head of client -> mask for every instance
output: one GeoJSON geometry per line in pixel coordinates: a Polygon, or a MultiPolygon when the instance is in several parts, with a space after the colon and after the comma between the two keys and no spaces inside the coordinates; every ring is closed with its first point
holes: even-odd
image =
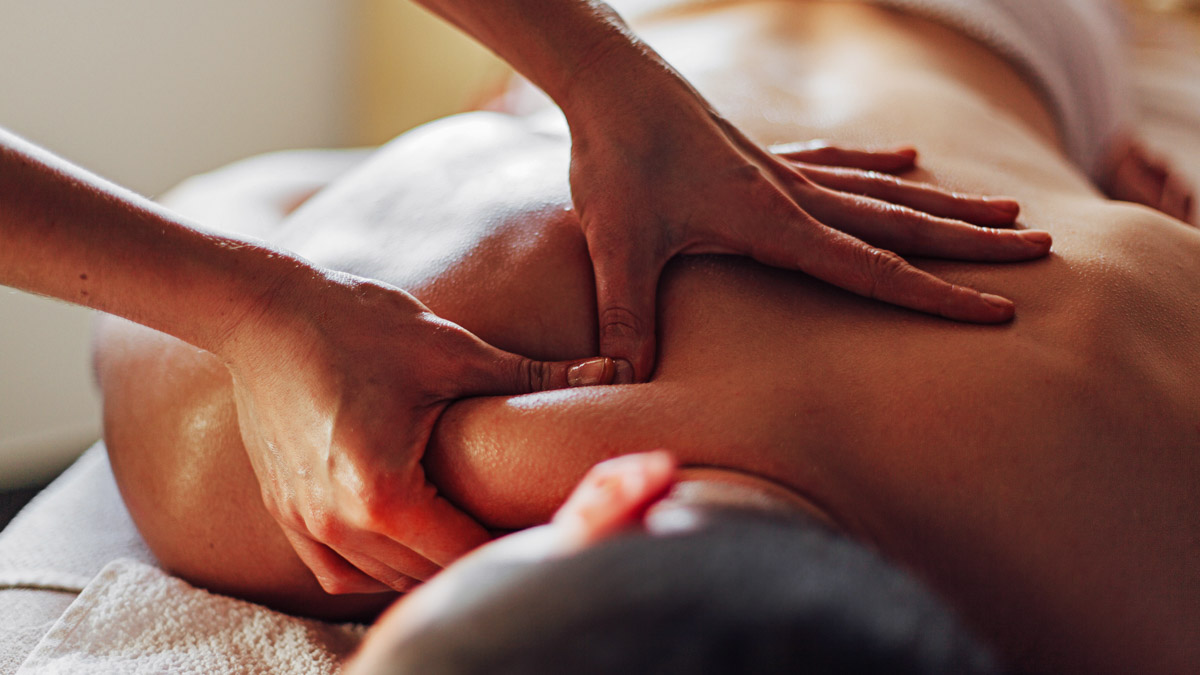
{"type": "Polygon", "coordinates": [[[375,626],[349,671],[355,675],[405,673],[457,675],[519,673],[784,673],[804,672],[997,673],[993,660],[937,601],[909,577],[832,530],[807,501],[772,482],[744,474],[713,469],[676,470],[670,456],[659,452],[621,457],[599,465],[588,474],[549,524],[497,540],[458,562],[392,608],[375,626]]]}

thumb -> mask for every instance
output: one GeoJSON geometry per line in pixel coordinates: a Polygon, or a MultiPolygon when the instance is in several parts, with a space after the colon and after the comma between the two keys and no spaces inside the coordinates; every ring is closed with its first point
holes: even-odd
{"type": "Polygon", "coordinates": [[[594,386],[613,383],[617,370],[616,365],[612,359],[601,357],[563,361],[542,361],[530,359],[485,345],[483,350],[474,361],[471,374],[462,382],[458,393],[463,396],[523,394],[571,387],[594,386]]]}
{"type": "Polygon", "coordinates": [[[626,260],[625,264],[594,258],[593,262],[596,282],[599,329],[600,353],[615,360],[617,370],[614,384],[625,384],[647,380],[653,368],[655,353],[655,309],[656,293],[661,265],[649,268],[639,267],[626,260]]]}

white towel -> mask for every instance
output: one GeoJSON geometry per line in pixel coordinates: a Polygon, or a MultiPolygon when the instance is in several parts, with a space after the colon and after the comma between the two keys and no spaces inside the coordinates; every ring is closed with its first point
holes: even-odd
{"type": "Polygon", "coordinates": [[[70,606],[18,671],[18,675],[57,673],[84,675],[119,673],[192,673],[210,675],[253,673],[286,673],[320,675],[335,673],[361,639],[364,627],[352,624],[336,625],[282,615],[254,604],[202,591],[149,565],[130,560],[118,560],[105,567],[70,606]]]}
{"type": "Polygon", "coordinates": [[[282,615],[264,607],[201,591],[161,571],[137,531],[119,495],[103,444],[99,442],[21,512],[0,536],[0,673],[257,672],[333,673],[364,632],[363,626],[329,624],[282,615]]]}
{"type": "Polygon", "coordinates": [[[152,565],[154,560],[137,531],[120,497],[102,444],[97,444],[23,509],[0,535],[0,675],[12,675],[74,598],[108,562],[118,558],[133,558],[152,565]]]}
{"type": "Polygon", "coordinates": [[[154,559],[139,535],[121,499],[110,468],[103,443],[97,443],[29,504],[18,515],[0,535],[0,588],[24,587],[61,589],[78,592],[109,562],[117,558],[131,558],[153,565],[154,559]]]}

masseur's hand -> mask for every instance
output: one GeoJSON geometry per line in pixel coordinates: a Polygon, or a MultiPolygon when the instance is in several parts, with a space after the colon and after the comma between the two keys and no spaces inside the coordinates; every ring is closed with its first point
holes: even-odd
{"type": "Polygon", "coordinates": [[[1015,308],[1010,300],[949,283],[908,264],[901,254],[979,261],[1021,261],[1046,256],[1052,243],[1047,232],[1009,230],[1020,208],[1015,202],[957,195],[857,169],[901,170],[905,153],[856,153],[830,148],[800,148],[795,153],[773,154],[753,143],[714,112],[698,94],[668,68],[621,76],[619,61],[591,67],[627,85],[612,97],[602,85],[589,90],[588,105],[566,110],[572,133],[571,189],[593,262],[597,287],[601,354],[618,360],[618,381],[643,380],[653,368],[656,289],[662,268],[674,255],[710,253],[742,254],[769,265],[799,270],[852,292],[905,307],[961,321],[995,323],[1010,320],[1015,308]],[[851,168],[817,167],[817,162],[851,168]]]}
{"type": "Polygon", "coordinates": [[[290,280],[267,298],[262,312],[241,320],[221,351],[233,375],[241,433],[267,506],[300,556],[328,593],[352,593],[407,589],[490,537],[482,527],[443,498],[427,481],[420,462],[435,421],[451,400],[476,395],[511,394],[612,381],[613,363],[605,359],[552,363],[537,362],[492,348],[459,326],[439,318],[409,294],[395,288],[342,274],[308,274],[308,279],[290,280]]]}

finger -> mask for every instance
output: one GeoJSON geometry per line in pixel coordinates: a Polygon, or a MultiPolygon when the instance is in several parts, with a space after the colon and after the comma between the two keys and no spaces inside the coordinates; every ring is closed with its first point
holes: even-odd
{"type": "Polygon", "coordinates": [[[804,167],[799,170],[806,178],[824,187],[842,192],[861,195],[903,206],[938,217],[957,220],[988,227],[1012,227],[1020,211],[1019,203],[1012,199],[965,195],[876,173],[864,173],[859,171],[818,167],[804,167]]]}
{"type": "Polygon", "coordinates": [[[599,255],[593,250],[593,263],[596,285],[600,336],[600,353],[617,361],[617,371],[614,383],[622,384],[645,381],[649,376],[654,365],[655,347],[655,310],[656,292],[662,264],[639,258],[617,258],[599,255]]]}
{"type": "Polygon", "coordinates": [[[327,593],[334,595],[387,592],[389,587],[355,567],[328,547],[298,532],[285,528],[284,533],[297,555],[314,575],[321,588],[327,593]]]}
{"type": "Polygon", "coordinates": [[[408,592],[440,571],[441,567],[414,552],[407,547],[385,536],[373,533],[363,533],[355,540],[353,549],[339,548],[333,550],[357,569],[396,592],[408,592]]]}
{"type": "Polygon", "coordinates": [[[380,475],[374,481],[356,480],[353,489],[347,486],[335,493],[334,498],[342,511],[306,520],[300,535],[318,542],[337,556],[378,581],[397,590],[403,590],[413,584],[408,580],[424,581],[462,555],[489,540],[489,534],[479,523],[445,499],[429,481],[417,452],[404,469],[380,475]]]}
{"type": "Polygon", "coordinates": [[[892,173],[907,171],[915,167],[917,154],[914,148],[902,148],[884,151],[870,151],[842,149],[821,141],[770,146],[769,150],[778,156],[793,162],[801,162],[820,165],[892,173]]]}
{"type": "MultiPolygon", "coordinates": [[[[345,519],[329,517],[315,528],[310,524],[309,536],[362,572],[393,590],[404,592],[437,573],[441,567],[415,552],[401,540],[397,541],[383,534],[394,517],[393,501],[383,494],[379,500],[373,500],[370,513],[364,508],[357,519],[352,516],[345,519]]],[[[428,494],[436,494],[431,486],[422,491],[428,494]]],[[[343,498],[343,503],[350,503],[353,499],[343,498]]],[[[422,471],[419,483],[424,483],[424,475],[422,471]]]]}
{"type": "Polygon", "coordinates": [[[422,578],[418,579],[404,574],[375,558],[356,552],[344,551],[339,553],[351,564],[362,572],[391,590],[401,593],[407,593],[435,574],[440,568],[430,565],[431,571],[425,572],[422,578]]]}
{"type": "Polygon", "coordinates": [[[537,361],[483,344],[471,358],[467,373],[456,381],[456,391],[450,398],[484,395],[515,395],[573,387],[595,386],[613,383],[617,373],[617,364],[611,359],[604,357],[566,361],[537,361]]]}
{"type": "Polygon", "coordinates": [[[934,217],[906,207],[866,197],[834,192],[813,195],[809,193],[803,203],[804,210],[819,221],[872,244],[902,255],[917,255],[969,261],[1008,262],[1036,259],[1047,255],[1053,240],[1045,231],[995,229],[975,226],[960,221],[934,217]]]}
{"type": "Polygon", "coordinates": [[[817,278],[859,295],[945,318],[974,323],[1001,323],[1012,319],[1015,309],[1011,300],[949,283],[914,267],[894,253],[869,246],[848,234],[825,226],[803,214],[792,225],[778,229],[778,236],[762,239],[759,247],[752,250],[753,257],[764,264],[801,270],[817,278]]]}
{"type": "Polygon", "coordinates": [[[671,454],[663,450],[627,455],[608,460],[592,468],[552,518],[555,525],[570,530],[578,545],[594,543],[632,525],[640,524],[649,508],[665,496],[675,482],[677,463],[671,454]]]}
{"type": "MultiPolygon", "coordinates": [[[[381,523],[379,534],[391,543],[375,540],[374,544],[380,547],[373,552],[373,556],[385,561],[399,541],[402,548],[439,568],[443,568],[490,539],[488,532],[476,521],[446,499],[438,495],[435,490],[425,479],[424,472],[418,469],[414,474],[413,483],[423,487],[403,490],[410,501],[408,506],[392,507],[392,516],[381,523]]],[[[368,548],[365,553],[372,553],[368,548]]]]}

